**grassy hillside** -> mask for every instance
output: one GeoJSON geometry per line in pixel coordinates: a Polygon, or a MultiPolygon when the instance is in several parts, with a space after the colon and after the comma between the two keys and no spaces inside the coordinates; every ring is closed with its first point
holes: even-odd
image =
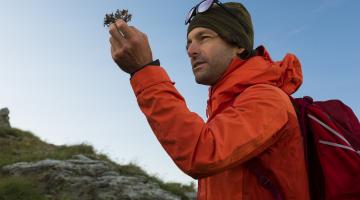
{"type": "MultiPolygon", "coordinates": [[[[141,175],[146,177],[151,181],[157,182],[160,186],[163,189],[187,199],[185,195],[186,192],[194,192],[194,184],[189,185],[185,185],[178,183],[167,183],[154,176],[148,174],[138,166],[131,163],[127,165],[120,165],[110,160],[106,155],[97,153],[92,146],[85,144],[73,145],[69,146],[65,145],[59,146],[53,145],[42,141],[32,133],[13,128],[9,129],[0,128],[0,168],[7,165],[19,162],[29,162],[50,159],[64,160],[69,159],[74,155],[78,154],[82,154],[92,159],[107,161],[112,166],[113,170],[118,172],[122,175],[132,176],[137,175],[141,175]]],[[[41,193],[42,189],[37,186],[36,182],[37,181],[8,176],[4,174],[0,174],[0,200],[4,199],[9,200],[33,199],[40,200],[47,198],[41,193]]]]}

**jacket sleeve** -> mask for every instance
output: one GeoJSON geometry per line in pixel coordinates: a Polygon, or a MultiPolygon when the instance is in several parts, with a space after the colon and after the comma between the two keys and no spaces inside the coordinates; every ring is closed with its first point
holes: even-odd
{"type": "Polygon", "coordinates": [[[179,93],[163,68],[159,66],[151,66],[143,69],[134,75],[131,82],[134,91],[140,108],[146,117],[155,135],[167,153],[181,170],[194,178],[199,178],[209,176],[225,169],[244,162],[257,155],[276,142],[280,135],[281,130],[288,121],[286,107],[279,92],[274,91],[274,87],[258,86],[254,86],[247,90],[237,97],[232,105],[226,108],[209,121],[205,123],[202,118],[188,109],[184,99],[179,93]]]}

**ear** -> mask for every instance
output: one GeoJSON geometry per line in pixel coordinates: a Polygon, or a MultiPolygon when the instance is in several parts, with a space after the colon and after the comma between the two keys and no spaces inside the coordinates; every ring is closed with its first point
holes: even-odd
{"type": "Polygon", "coordinates": [[[242,53],[246,50],[244,48],[238,47],[235,49],[236,55],[240,56],[238,55],[242,55],[240,54],[242,53]]]}

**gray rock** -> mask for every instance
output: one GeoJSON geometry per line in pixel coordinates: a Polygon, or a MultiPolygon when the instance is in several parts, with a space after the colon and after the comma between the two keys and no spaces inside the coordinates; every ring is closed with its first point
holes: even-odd
{"type": "Polygon", "coordinates": [[[9,115],[10,112],[8,108],[4,108],[0,110],[0,128],[10,128],[9,115]]]}
{"type": "Polygon", "coordinates": [[[161,189],[157,183],[149,181],[145,176],[124,176],[112,170],[106,162],[91,159],[83,155],[76,155],[72,159],[63,161],[55,160],[44,160],[36,162],[22,162],[2,167],[2,173],[4,173],[15,176],[35,177],[39,181],[44,184],[47,195],[54,199],[94,200],[145,200],[149,199],[164,200],[180,200],[181,198],[173,194],[161,189]]]}
{"type": "Polygon", "coordinates": [[[197,197],[197,193],[193,192],[188,192],[184,194],[186,195],[185,196],[189,199],[191,200],[195,200],[197,197]]]}

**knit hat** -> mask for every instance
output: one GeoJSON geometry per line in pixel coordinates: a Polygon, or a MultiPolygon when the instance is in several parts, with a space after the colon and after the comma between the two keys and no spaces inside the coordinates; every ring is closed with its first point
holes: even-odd
{"type": "Polygon", "coordinates": [[[237,47],[244,48],[245,50],[240,57],[244,59],[251,57],[254,53],[253,47],[254,39],[254,35],[252,22],[251,17],[249,13],[245,7],[241,3],[233,2],[229,2],[223,4],[231,13],[238,18],[235,18],[229,13],[221,7],[215,4],[208,10],[202,13],[195,15],[192,19],[188,27],[187,36],[194,28],[199,27],[208,28],[214,31],[219,34],[219,36],[227,42],[236,45],[237,47]]]}

